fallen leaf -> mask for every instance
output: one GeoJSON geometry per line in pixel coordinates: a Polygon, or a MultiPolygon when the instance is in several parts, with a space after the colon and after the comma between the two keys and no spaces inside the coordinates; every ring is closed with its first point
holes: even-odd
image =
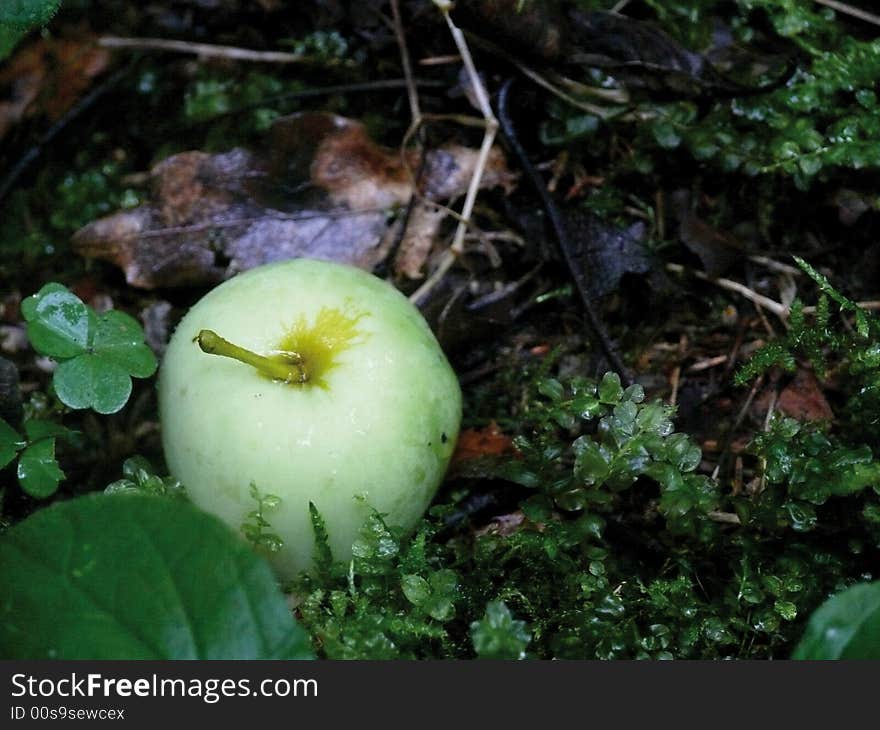
{"type": "MultiPolygon", "coordinates": [[[[362,124],[330,113],[299,113],[275,121],[262,148],[254,151],[238,148],[216,155],[195,151],[177,154],[157,164],[151,172],[152,192],[150,203],[91,222],[73,236],[74,249],[84,256],[110,261],[123,269],[130,285],[142,288],[211,284],[240,272],[273,261],[304,257],[343,262],[370,270],[387,256],[390,248],[389,220],[394,209],[407,203],[415,191],[410,172],[418,165],[413,152],[404,160],[398,151],[381,147],[370,138],[362,124]]],[[[476,160],[476,151],[456,144],[427,151],[419,194],[427,201],[450,200],[465,194],[476,160]]],[[[413,241],[402,243],[398,255],[402,272],[417,277],[441,220],[430,216],[413,241]]],[[[499,149],[494,149],[482,183],[483,187],[511,186],[514,180],[499,149]]]]}
{"type": "Polygon", "coordinates": [[[493,420],[489,425],[481,429],[467,429],[461,432],[453,455],[452,462],[457,463],[488,456],[499,456],[516,452],[511,438],[502,432],[493,420]]]}
{"type": "MultiPolygon", "coordinates": [[[[491,522],[486,525],[475,530],[474,533],[477,536],[494,535],[501,536],[509,536],[519,531],[526,524],[526,517],[522,511],[518,510],[510,514],[500,515],[493,518],[491,522]]],[[[543,531],[543,525],[536,524],[537,531],[543,531]]]]}
{"type": "Polygon", "coordinates": [[[867,212],[880,209],[880,202],[877,198],[876,194],[864,193],[855,190],[844,188],[839,188],[833,193],[828,202],[837,208],[838,220],[844,225],[849,227],[855,225],[862,216],[867,212]]]}
{"type": "Polygon", "coordinates": [[[595,298],[602,297],[617,289],[622,277],[628,273],[644,275],[649,274],[656,278],[661,276],[655,260],[645,245],[646,231],[645,225],[640,221],[625,228],[605,223],[593,215],[577,209],[570,209],[565,212],[567,232],[572,256],[579,264],[579,269],[574,274],[583,278],[585,288],[595,298]]]}
{"type": "Polygon", "coordinates": [[[682,243],[699,258],[705,272],[711,277],[720,277],[745,256],[745,245],[737,238],[712,226],[696,214],[691,205],[690,191],[680,190],[671,195],[673,213],[679,222],[678,236],[682,243]]]}
{"type": "Polygon", "coordinates": [[[811,371],[804,369],[799,369],[794,378],[780,393],[776,405],[777,412],[800,421],[833,420],[834,414],[817,378],[811,371]]]}
{"type": "MultiPolygon", "coordinates": [[[[770,87],[751,87],[725,77],[707,56],[684,48],[654,23],[635,19],[619,13],[603,11],[581,11],[572,5],[553,0],[525,3],[520,0],[476,0],[461,4],[461,24],[474,32],[503,44],[499,51],[519,57],[521,53],[544,62],[563,62],[568,66],[575,63],[612,70],[614,78],[630,89],[644,89],[656,95],[677,98],[695,98],[706,95],[737,94],[765,90],[770,87]]],[[[749,84],[752,77],[763,76],[769,66],[776,70],[774,86],[783,82],[787,76],[784,58],[752,54],[738,53],[736,60],[737,69],[756,67],[746,80],[749,84]]],[[[729,39],[725,45],[735,46],[729,39]]]]}
{"type": "Polygon", "coordinates": [[[87,36],[82,38],[40,39],[21,48],[6,65],[0,68],[0,130],[0,140],[25,117],[43,113],[51,122],[60,119],[81,97],[96,78],[106,70],[110,59],[109,52],[97,46],[92,38],[87,36]]]}
{"type": "MultiPolygon", "coordinates": [[[[813,372],[804,368],[799,368],[794,377],[779,393],[774,406],[774,412],[803,422],[810,421],[830,421],[834,419],[834,414],[818,380],[813,372]]],[[[750,410],[754,418],[759,422],[764,420],[772,401],[772,387],[769,387],[755,399],[750,410]]]]}

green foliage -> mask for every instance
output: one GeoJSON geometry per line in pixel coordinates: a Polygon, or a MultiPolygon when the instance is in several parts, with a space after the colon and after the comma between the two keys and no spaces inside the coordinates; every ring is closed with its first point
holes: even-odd
{"type": "Polygon", "coordinates": [[[442,569],[428,573],[427,578],[414,574],[407,574],[402,577],[401,586],[404,596],[413,605],[435,620],[442,622],[449,620],[454,614],[454,604],[458,587],[458,578],[454,571],[447,569],[442,569]]]}
{"type": "Polygon", "coordinates": [[[440,547],[430,542],[435,528],[426,522],[412,539],[406,541],[398,531],[388,527],[380,514],[372,512],[353,547],[353,557],[349,564],[336,563],[328,565],[329,545],[320,515],[313,508],[312,515],[316,538],[316,554],[322,556],[314,573],[303,575],[293,588],[293,593],[304,597],[299,607],[302,622],[312,634],[322,655],[329,658],[348,659],[428,658],[435,655],[454,656],[448,627],[457,617],[459,577],[452,569],[435,567],[440,547]]]}
{"type": "Polygon", "coordinates": [[[0,468],[5,467],[18,456],[17,475],[20,486],[25,493],[37,499],[44,499],[54,495],[64,475],[55,458],[56,439],[60,437],[69,439],[72,435],[70,431],[59,424],[44,420],[29,420],[25,422],[23,436],[0,418],[0,468]]]}
{"type": "Polygon", "coordinates": [[[108,659],[286,659],[311,657],[307,639],[293,618],[269,568],[221,522],[184,503],[152,497],[91,495],[44,508],[0,536],[0,578],[5,596],[0,609],[0,654],[7,658],[108,659]]]}
{"type": "Polygon", "coordinates": [[[470,632],[476,654],[480,659],[525,659],[525,650],[531,638],[525,622],[514,619],[509,609],[503,601],[494,601],[487,604],[485,616],[481,620],[471,623],[470,632]]]}
{"type": "Polygon", "coordinates": [[[880,582],[858,584],[828,599],[811,617],[805,634],[792,656],[796,659],[880,659],[880,582]]]}
{"type": "MultiPolygon", "coordinates": [[[[292,587],[316,654],[334,658],[633,658],[781,658],[789,656],[813,611],[830,595],[839,594],[814,615],[796,656],[855,656],[877,640],[876,584],[846,588],[874,577],[880,533],[880,326],[806,263],[798,262],[821,292],[815,314],[794,302],[786,335],[762,349],[736,377],[744,383],[777,366],[790,371],[806,359],[819,374],[833,373],[842,395],[834,425],[773,420],[742,455],[752,481],[735,492],[710,478],[697,443],[673,429],[674,411],[608,374],[598,382],[562,375],[553,358],[524,370],[519,359],[485,388],[468,388],[467,425],[494,419],[515,439],[517,455],[482,460],[452,482],[413,534],[404,534],[377,513],[370,514],[345,564],[334,560],[323,518],[309,505],[315,539],[314,568],[292,587]],[[474,513],[470,506],[498,493],[503,506],[474,513]]],[[[539,136],[543,144],[564,147],[573,171],[580,166],[606,179],[583,200],[590,212],[613,219],[635,205],[659,223],[663,213],[644,204],[658,190],[690,185],[713,199],[713,226],[744,222],[735,205],[746,204],[762,236],[782,245],[802,232],[776,213],[790,197],[789,180],[802,189],[826,182],[839,188],[836,172],[878,167],[876,79],[880,76],[880,44],[834,20],[831,10],[795,0],[646,0],[642,7],[686,48],[701,53],[729,34],[729,49],[766,49],[769,55],[730,69],[765,68],[765,74],[737,79],[755,93],[708,89],[686,100],[634,89],[631,102],[599,118],[552,98],[539,136]],[[724,172],[724,195],[714,189],[718,171],[724,172]],[[758,92],[757,86],[784,78],[788,81],[758,92]]],[[[287,656],[308,653],[261,559],[216,524],[175,499],[185,494],[176,479],[159,476],[145,459],[133,457],[106,492],[126,494],[80,508],[85,499],[44,510],[0,537],[0,582],[13,598],[0,607],[0,647],[10,656],[127,656],[287,656]],[[83,587],[91,595],[115,597],[90,624],[83,587]],[[123,625],[150,626],[145,644],[123,625]],[[230,624],[249,626],[243,637],[219,630],[230,624]],[[72,609],[49,617],[47,607],[60,604],[72,609]]],[[[60,362],[54,390],[67,406],[108,412],[126,403],[133,376],[145,377],[156,368],[136,322],[115,312],[99,316],[61,286],[50,285],[23,304],[34,348],[60,362]]],[[[191,147],[224,150],[265,130],[305,82],[253,71],[199,70],[182,90],[156,66],[139,67],[136,91],[154,109],[180,104],[165,142],[165,126],[140,127],[123,147],[154,156],[191,147]]],[[[0,228],[0,272],[6,280],[39,269],[77,227],[113,209],[138,204],[139,194],[123,186],[124,162],[106,163],[111,136],[101,131],[68,168],[42,172],[31,190],[12,191],[0,228]]],[[[71,437],[46,410],[31,407],[21,432],[0,421],[0,467],[18,461],[19,481],[32,497],[52,494],[63,476],[54,457],[56,440],[71,437]]],[[[345,36],[321,31],[286,43],[293,51],[326,66],[359,60],[345,36]]],[[[282,544],[270,525],[277,498],[250,486],[255,505],[240,530],[257,552],[271,552],[282,544]]],[[[586,82],[610,88],[616,80],[585,67],[586,82]]],[[[369,111],[383,135],[394,117],[369,111]]],[[[608,10],[600,0],[577,0],[579,8],[608,10]]],[[[326,102],[329,109],[353,103],[339,94],[326,102]]],[[[561,289],[542,295],[542,302],[565,294],[561,289]]],[[[35,395],[62,410],[50,393],[35,395]]]]}
{"type": "Polygon", "coordinates": [[[828,279],[800,258],[795,257],[798,264],[816,283],[821,293],[814,318],[808,319],[803,312],[803,306],[799,300],[792,303],[788,330],[785,335],[761,348],[736,375],[736,383],[743,384],[776,366],[791,371],[795,369],[798,358],[806,358],[821,377],[832,360],[839,374],[847,400],[840,419],[846,424],[850,441],[857,444],[861,438],[875,449],[880,445],[876,425],[880,420],[880,318],[862,309],[832,286],[828,279]],[[853,327],[845,327],[832,319],[831,301],[843,315],[853,317],[853,327]]]}
{"type": "Polygon", "coordinates": [[[623,389],[618,375],[609,372],[598,384],[576,378],[566,385],[552,378],[541,378],[536,385],[540,398],[533,401],[531,417],[535,426],[531,432],[518,437],[515,442],[523,458],[519,461],[498,463],[498,474],[541,492],[529,504],[530,515],[537,519],[545,517],[552,506],[570,512],[587,511],[598,513],[612,511],[619,500],[619,495],[645,476],[660,486],[659,510],[667,518],[671,531],[694,533],[706,512],[718,506],[717,488],[707,477],[694,473],[701,461],[701,450],[686,435],[675,433],[671,418],[673,409],[658,402],[644,403],[644,390],[638,385],[623,389]]]}
{"type": "Polygon", "coordinates": [[[58,10],[62,0],[4,0],[0,6],[0,61],[7,57],[21,38],[31,29],[47,24],[58,10]]]}
{"type": "Polygon", "coordinates": [[[766,432],[758,434],[749,448],[765,462],[764,475],[769,485],[782,485],[785,491],[783,508],[789,513],[794,530],[805,531],[812,529],[816,523],[814,507],[825,504],[831,497],[843,497],[856,494],[873,485],[880,485],[880,462],[875,461],[870,448],[866,445],[852,446],[843,445],[814,425],[805,426],[792,419],[776,419],[766,432]]]}
{"type": "Polygon", "coordinates": [[[471,479],[516,483],[524,489],[510,529],[452,530],[470,489],[460,489],[435,506],[410,539],[373,514],[364,527],[348,564],[332,564],[323,534],[317,530],[321,568],[296,584],[303,624],[313,634],[319,655],[337,658],[519,656],[526,650],[537,658],[787,658],[808,617],[828,594],[858,582],[870,570],[871,548],[880,538],[880,496],[874,488],[880,474],[869,450],[843,443],[818,427],[779,420],[750,447],[763,478],[759,488],[730,495],[700,471],[700,449],[673,429],[671,408],[645,401],[638,388],[625,389],[613,374],[598,382],[551,376],[552,357],[535,369],[499,379],[511,405],[519,458],[482,459],[466,473],[471,479]],[[715,514],[733,518],[719,523],[715,514]]]}
{"type": "MultiPolygon", "coordinates": [[[[118,161],[94,160],[88,150],[78,157],[75,168],[66,170],[54,189],[49,219],[52,229],[62,234],[68,235],[96,219],[109,214],[121,208],[133,208],[141,202],[140,193],[133,188],[124,187],[122,179],[126,171],[125,166],[118,161]]],[[[92,144],[97,146],[98,140],[92,140],[92,144]]]]}
{"type": "MultiPolygon", "coordinates": [[[[815,179],[839,169],[859,170],[880,168],[880,153],[873,142],[880,133],[876,80],[880,75],[880,40],[856,38],[843,23],[836,22],[834,11],[797,0],[742,0],[736,3],[703,0],[686,2],[648,2],[659,25],[693,53],[711,48],[713,36],[722,28],[728,30],[733,45],[748,48],[784,48],[775,61],[759,55],[734,62],[732,70],[763,66],[771,72],[740,80],[744,93],[709,93],[703,105],[690,100],[659,101],[649,95],[630,108],[609,106],[605,128],[597,117],[572,107],[565,109],[551,106],[551,118],[542,126],[544,143],[570,143],[579,138],[590,139],[591,148],[603,148],[605,132],[628,137],[632,152],[625,165],[643,175],[661,166],[673,151],[685,150],[699,163],[727,173],[741,172],[747,176],[772,175],[788,177],[801,189],[807,189],[815,179]],[[790,60],[790,68],[783,68],[782,56],[790,60]]],[[[588,82],[606,86],[610,81],[601,75],[588,82]]]]}
{"type": "Polygon", "coordinates": [[[100,414],[116,413],[126,404],[132,389],[131,377],[147,378],[156,371],[157,360],[144,341],[143,331],[138,322],[123,312],[112,310],[99,315],[63,286],[52,282],[22,302],[22,313],[27,323],[27,334],[37,353],[53,358],[59,363],[53,377],[56,395],[68,407],[74,409],[91,408],[100,414]]]}
{"type": "MultiPolygon", "coordinates": [[[[242,128],[236,134],[264,132],[279,114],[272,109],[272,99],[286,92],[301,89],[301,84],[294,82],[285,82],[274,76],[249,71],[243,78],[235,78],[206,71],[199,75],[186,91],[183,112],[184,118],[191,122],[206,122],[246,109],[246,113],[236,115],[235,125],[242,128]]],[[[216,131],[211,136],[220,137],[216,131]]],[[[223,142],[218,138],[218,146],[223,142]]],[[[224,149],[228,148],[228,141],[224,149]]]]}
{"type": "Polygon", "coordinates": [[[872,349],[880,328],[880,323],[833,287],[827,279],[802,259],[794,257],[800,268],[816,282],[821,292],[816,309],[815,319],[811,323],[804,314],[802,301],[796,299],[791,305],[789,319],[789,328],[783,337],[769,343],[755,353],[752,359],[736,374],[736,383],[742,385],[776,366],[792,372],[795,368],[798,355],[807,358],[820,376],[826,370],[828,354],[845,352],[855,359],[864,359],[864,349],[872,349]],[[837,330],[831,322],[832,315],[829,300],[834,302],[842,312],[852,312],[855,320],[855,334],[851,335],[837,330]]]}
{"type": "MultiPolygon", "coordinates": [[[[880,130],[874,84],[880,69],[880,42],[853,39],[840,25],[829,21],[827,12],[805,8],[802,3],[750,2],[740,4],[745,11],[760,8],[769,13],[777,33],[795,43],[802,54],[795,72],[786,84],[766,93],[717,102],[703,117],[680,121],[672,118],[682,140],[698,160],[717,162],[726,171],[741,169],[747,174],[783,173],[791,176],[799,187],[804,188],[825,169],[837,167],[856,169],[880,167],[880,158],[872,141],[880,130]]],[[[676,114],[681,104],[657,108],[659,116],[653,127],[667,123],[659,120],[676,114]]]]}
{"type": "Polygon", "coordinates": [[[27,28],[45,24],[52,18],[59,8],[61,0],[4,0],[0,12],[0,25],[12,26],[20,28],[27,28]]]}
{"type": "Polygon", "coordinates": [[[240,528],[241,532],[258,552],[275,553],[281,550],[283,546],[283,539],[275,533],[270,531],[271,525],[267,519],[266,514],[275,510],[280,506],[281,501],[280,497],[271,494],[261,495],[256,484],[252,482],[249,488],[251,498],[256,502],[256,508],[248,513],[247,518],[240,528]]]}
{"type": "Polygon", "coordinates": [[[134,456],[125,460],[122,467],[123,478],[112,483],[105,488],[105,494],[137,494],[185,499],[186,493],[184,486],[176,479],[170,476],[161,477],[156,474],[154,468],[147,459],[141,456],[134,456]]]}
{"type": "Polygon", "coordinates": [[[279,44],[289,46],[292,52],[305,57],[309,57],[317,63],[326,64],[341,60],[349,54],[349,45],[346,39],[337,31],[330,31],[318,30],[301,38],[293,39],[282,39],[279,44]]]}

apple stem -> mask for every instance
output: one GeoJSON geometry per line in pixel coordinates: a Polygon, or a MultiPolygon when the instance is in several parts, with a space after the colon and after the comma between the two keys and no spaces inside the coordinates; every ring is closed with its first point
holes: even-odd
{"type": "Polygon", "coordinates": [[[240,361],[253,367],[263,374],[273,379],[288,383],[302,384],[308,380],[308,375],[302,363],[302,358],[297,352],[283,352],[283,359],[274,359],[257,354],[232,343],[223,338],[211,330],[203,329],[199,333],[195,340],[203,352],[230,358],[240,361]]]}

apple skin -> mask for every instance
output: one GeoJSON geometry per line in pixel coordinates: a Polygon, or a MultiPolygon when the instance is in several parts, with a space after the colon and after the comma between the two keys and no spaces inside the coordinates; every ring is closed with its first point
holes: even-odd
{"type": "Polygon", "coordinates": [[[325,519],[334,558],[349,560],[353,541],[373,508],[384,514],[388,524],[411,529],[427,508],[441,482],[457,439],[461,417],[461,386],[431,330],[417,309],[393,286],[361,270],[323,261],[299,259],[259,267],[224,282],[206,295],[183,318],[170,341],[159,374],[159,401],[163,445],[170,472],[183,483],[192,502],[237,530],[256,506],[248,490],[253,481],[261,493],[280,496],[281,506],[266,515],[272,530],[284,540],[284,547],[271,558],[281,577],[290,578],[312,566],[314,538],[307,505],[312,501],[325,519]],[[302,384],[270,379],[248,364],[203,352],[193,339],[205,328],[233,343],[263,356],[276,351],[297,325],[312,327],[326,311],[347,313],[357,332],[354,340],[333,343],[334,332],[311,330],[309,343],[330,342],[332,365],[319,379],[302,384]]]}

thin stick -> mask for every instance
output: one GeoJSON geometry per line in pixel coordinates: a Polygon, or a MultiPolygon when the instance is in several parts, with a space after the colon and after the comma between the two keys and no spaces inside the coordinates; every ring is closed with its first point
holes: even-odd
{"type": "Polygon", "coordinates": [[[763,384],[765,376],[761,375],[755,381],[745,401],[739,411],[733,423],[725,436],[724,443],[720,451],[718,461],[712,473],[711,478],[717,481],[726,456],[730,448],[735,434],[745,418],[750,407],[758,391],[763,384]]]}
{"type": "Polygon", "coordinates": [[[400,51],[402,67],[405,79],[412,120],[421,119],[421,114],[419,100],[413,74],[411,61],[406,42],[399,6],[399,0],[391,0],[391,4],[393,20],[393,27],[400,51]]]}
{"type": "MultiPolygon", "coordinates": [[[[861,309],[871,311],[875,311],[880,310],[880,300],[870,300],[866,301],[856,302],[856,306],[861,309]]],[[[815,313],[817,308],[814,306],[804,306],[802,311],[807,314],[811,314],[815,313]]]]}
{"type": "Polygon", "coordinates": [[[612,110],[593,104],[576,99],[527,66],[514,60],[514,64],[520,72],[535,83],[556,96],[570,105],[574,107],[603,119],[607,119],[617,113],[616,110],[612,110]]]}
{"type": "Polygon", "coordinates": [[[728,362],[729,356],[727,355],[721,355],[699,361],[688,367],[687,372],[692,373],[700,372],[704,370],[710,369],[728,362]]]}
{"type": "Polygon", "coordinates": [[[493,43],[473,34],[468,34],[474,44],[503,59],[515,66],[524,76],[570,105],[603,119],[607,119],[620,113],[619,110],[607,108],[582,101],[570,95],[536,71],[493,43]]]}
{"type": "Polygon", "coordinates": [[[450,15],[451,4],[445,0],[434,0],[443,15],[460,55],[479,109],[483,116],[485,132],[472,176],[468,187],[459,217],[459,221],[450,247],[446,250],[431,275],[409,298],[415,304],[420,303],[427,295],[443,278],[463,251],[465,238],[476,199],[498,127],[498,122],[492,110],[488,95],[479,76],[463,33],[455,24],[450,15]]]}
{"type": "Polygon", "coordinates": [[[238,47],[154,38],[103,36],[96,41],[100,47],[112,49],[129,49],[165,51],[197,55],[203,57],[212,57],[243,61],[287,64],[308,62],[312,60],[308,55],[273,51],[256,51],[238,47]]]}
{"type": "Polygon", "coordinates": [[[842,13],[876,25],[880,25],[880,16],[869,12],[835,0],[813,0],[818,4],[828,7],[842,13]]]}
{"type": "MultiPolygon", "coordinates": [[[[777,301],[753,291],[743,284],[729,279],[711,277],[704,273],[696,270],[691,270],[687,272],[698,278],[714,284],[722,288],[739,294],[757,305],[771,311],[785,323],[789,315],[789,308],[777,301]]],[[[667,271],[680,274],[687,271],[684,267],[678,264],[668,263],[666,267],[667,271]]]]}
{"type": "Polygon", "coordinates": [[[451,248],[454,253],[458,254],[462,252],[464,238],[483,175],[498,127],[498,122],[492,110],[488,95],[483,85],[475,66],[463,33],[452,21],[448,7],[441,6],[445,20],[460,54],[471,84],[474,95],[485,121],[485,132],[473,174],[465,198],[461,213],[461,218],[455,234],[451,248]]]}
{"type": "Polygon", "coordinates": [[[803,272],[799,268],[782,263],[768,257],[757,255],[749,255],[748,259],[754,263],[758,264],[772,271],[788,274],[794,276],[802,276],[803,272]]]}
{"type": "Polygon", "coordinates": [[[707,513],[707,518],[713,521],[726,524],[740,525],[741,521],[739,517],[736,513],[731,513],[714,510],[707,513]]]}
{"type": "Polygon", "coordinates": [[[670,379],[671,383],[671,391],[667,403],[671,406],[676,406],[681,373],[681,365],[676,365],[673,369],[670,379]]]}
{"type": "Polygon", "coordinates": [[[561,256],[569,271],[580,297],[589,327],[612,368],[620,374],[621,379],[629,385],[634,381],[610,337],[603,323],[582,275],[578,273],[577,262],[574,257],[564,221],[558,208],[547,190],[542,178],[529,159],[517,136],[508,112],[509,93],[514,80],[510,78],[503,85],[499,93],[498,104],[503,133],[508,145],[519,161],[521,167],[540,198],[555,236],[561,256]]]}

